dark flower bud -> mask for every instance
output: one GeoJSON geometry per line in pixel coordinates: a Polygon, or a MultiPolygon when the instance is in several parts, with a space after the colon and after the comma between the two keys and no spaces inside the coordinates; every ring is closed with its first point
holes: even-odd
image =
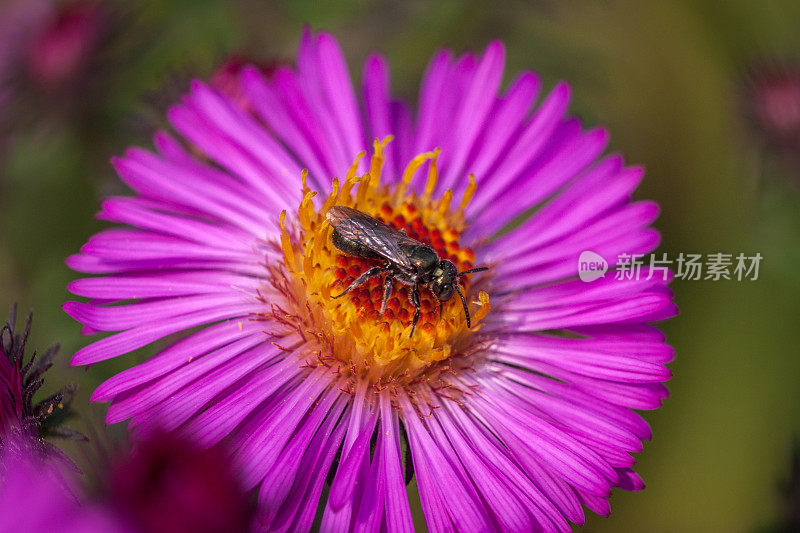
{"type": "Polygon", "coordinates": [[[44,441],[45,438],[56,437],[78,440],[86,440],[85,436],[61,424],[74,415],[71,404],[77,386],[69,385],[40,401],[33,401],[36,394],[44,382],[44,374],[52,365],[52,359],[57,354],[59,346],[54,344],[38,357],[35,350],[28,359],[25,354],[32,323],[32,313],[28,318],[25,326],[21,333],[16,331],[16,306],[14,306],[8,321],[0,330],[0,447],[7,436],[15,434],[21,434],[38,439],[43,449],[51,446],[44,441]]]}
{"type": "Polygon", "coordinates": [[[110,496],[124,518],[140,530],[151,533],[210,533],[219,531],[244,532],[248,530],[252,514],[250,502],[231,471],[229,458],[218,448],[202,449],[189,440],[170,433],[157,433],[145,440],[137,442],[129,456],[117,461],[112,468],[110,484],[110,496]]]}

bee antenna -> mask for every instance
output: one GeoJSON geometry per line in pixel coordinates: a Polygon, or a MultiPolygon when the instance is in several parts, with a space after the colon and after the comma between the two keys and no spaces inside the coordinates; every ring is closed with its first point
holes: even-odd
{"type": "Polygon", "coordinates": [[[489,269],[489,267],[477,267],[479,268],[475,268],[467,270],[457,273],[457,276],[483,271],[485,271],[489,269]]]}
{"type": "Polygon", "coordinates": [[[461,299],[463,306],[467,323],[467,328],[470,329],[471,327],[471,323],[470,316],[466,300],[458,284],[454,285],[461,299]]]}

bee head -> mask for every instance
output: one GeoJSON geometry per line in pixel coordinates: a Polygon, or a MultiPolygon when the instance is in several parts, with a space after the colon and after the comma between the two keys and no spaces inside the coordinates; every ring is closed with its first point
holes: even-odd
{"type": "Polygon", "coordinates": [[[458,271],[456,265],[452,262],[448,260],[442,260],[434,272],[429,287],[436,297],[441,301],[448,301],[453,295],[456,289],[457,279],[456,281],[458,271]]]}

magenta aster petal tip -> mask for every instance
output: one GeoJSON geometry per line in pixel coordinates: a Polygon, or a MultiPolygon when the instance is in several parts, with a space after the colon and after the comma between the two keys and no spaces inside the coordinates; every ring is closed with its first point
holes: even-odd
{"type": "Polygon", "coordinates": [[[238,64],[210,85],[193,81],[188,95],[167,114],[178,138],[161,131],[155,136],[156,153],[134,148],[111,161],[135,196],[107,200],[99,217],[122,225],[93,236],[67,264],[91,276],[71,283],[68,289],[88,302],[68,302],[63,309],[91,331],[113,332],[76,353],[71,364],[93,364],[181,334],[179,340],[99,386],[91,399],[109,402],[108,422],[129,420],[135,437],[147,436],[161,423],[209,446],[225,440],[245,485],[259,491],[256,530],[412,531],[406,481],[415,476],[427,525],[431,531],[563,531],[584,522],[584,508],[607,516],[611,489],[641,490],[644,484],[631,468],[651,430],[636,410],[657,408],[666,397],[672,351],[653,324],[677,313],[665,278],[579,281],[577,257],[588,250],[607,258],[652,252],[660,238],[650,225],[658,214],[657,205],[630,199],[644,172],[616,155],[604,156],[609,134],[603,129],[586,130],[568,111],[570,87],[561,81],[535,104],[541,83],[534,73],[523,73],[503,92],[504,46],[493,41],[481,55],[436,53],[422,80],[417,110],[391,97],[389,65],[381,55],[368,56],[360,85],[352,83],[340,46],[331,35],[306,30],[301,39],[296,68],[282,65],[268,71],[238,64]],[[361,248],[343,243],[342,214],[357,212],[407,247],[361,248]],[[408,242],[437,256],[435,271],[416,263],[408,242]],[[478,266],[487,271],[456,276],[478,266]],[[454,283],[443,286],[448,268],[454,283]]]}

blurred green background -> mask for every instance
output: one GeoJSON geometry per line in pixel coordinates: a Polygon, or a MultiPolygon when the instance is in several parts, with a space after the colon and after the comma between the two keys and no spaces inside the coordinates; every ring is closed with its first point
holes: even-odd
{"type": "MultiPolygon", "coordinates": [[[[57,370],[49,375],[47,389],[77,381],[81,391],[75,405],[82,415],[72,426],[101,428],[105,405],[86,406],[88,395],[99,383],[147,353],[120,358],[82,370],[68,367],[69,356],[84,343],[77,324],[60,311],[72,275],[63,260],[103,225],[92,218],[102,196],[124,191],[107,161],[130,144],[149,145],[152,130],[165,125],[163,110],[185,90],[191,77],[207,77],[234,52],[256,60],[293,59],[303,24],[332,31],[339,39],[357,79],[366,53],[381,50],[391,60],[394,92],[413,101],[426,62],[437,48],[480,49],[492,38],[503,38],[508,48],[508,80],[523,67],[540,72],[547,86],[566,78],[574,87],[572,110],[590,125],[606,124],[612,133],[612,147],[649,170],[637,196],[657,200],[663,208],[657,227],[663,232],[662,252],[763,254],[758,281],[676,281],[673,286],[681,315],[663,326],[676,350],[670,397],[661,410],[646,414],[656,435],[639,457],[638,469],[649,487],[642,493],[614,493],[610,519],[589,515],[584,531],[776,531],[785,521],[793,439],[800,436],[800,352],[797,333],[800,314],[800,143],[775,143],[748,118],[759,79],[752,66],[767,61],[800,62],[800,3],[795,0],[765,2],[732,0],[490,2],[453,0],[444,2],[352,0],[332,4],[305,0],[274,2],[158,1],[96,3],[99,30],[72,72],[33,76],[24,51],[5,74],[6,104],[0,108],[0,311],[18,300],[22,311],[35,310],[33,346],[63,343],[57,370]]],[[[0,42],[6,56],[26,42],[18,37],[0,42]]]]}

